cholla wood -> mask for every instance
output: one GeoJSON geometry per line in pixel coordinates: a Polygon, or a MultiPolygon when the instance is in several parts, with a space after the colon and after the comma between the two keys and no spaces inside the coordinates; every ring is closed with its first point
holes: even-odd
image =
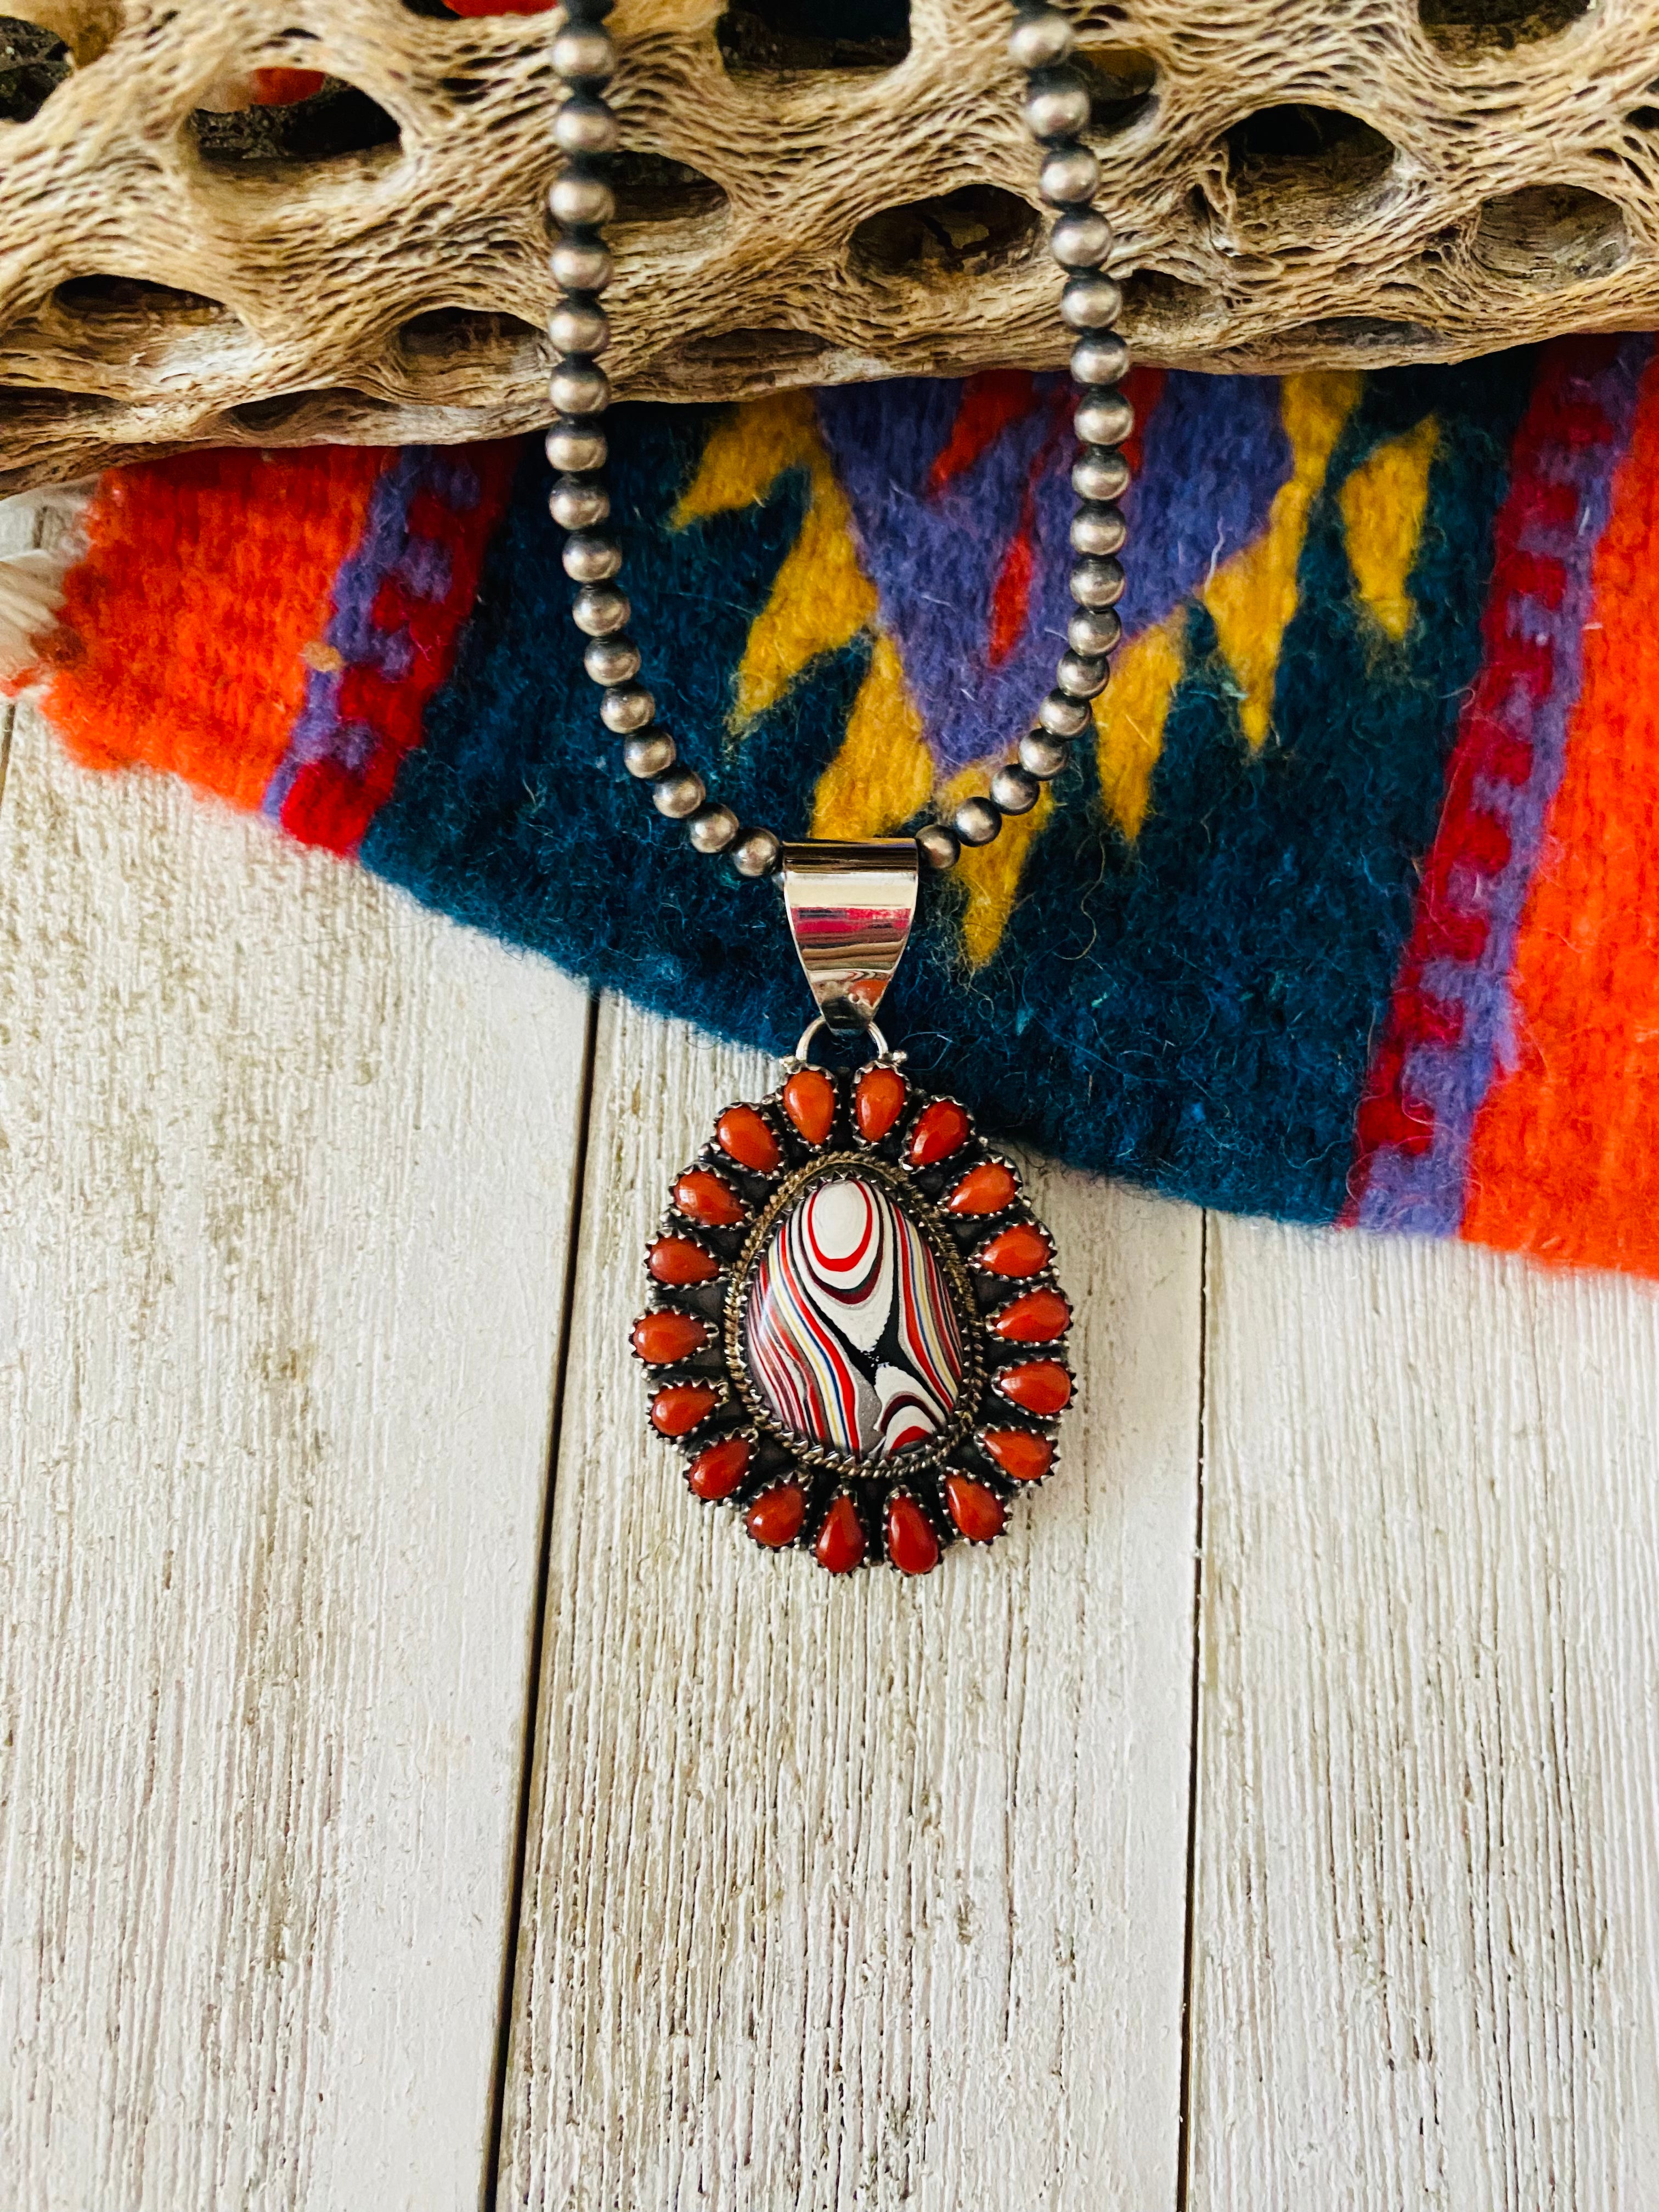
{"type": "MultiPolygon", "coordinates": [[[[0,263],[0,463],[13,486],[180,444],[471,440],[545,420],[544,188],[550,174],[553,15],[454,20],[425,0],[7,0],[14,15],[65,41],[61,76],[33,113],[27,82],[0,126],[7,239],[0,263]],[[229,126],[250,71],[275,67],[325,72],[318,114],[260,133],[229,126]]],[[[1235,370],[1455,357],[1573,328],[1632,328],[1659,320],[1659,0],[1130,0],[1077,10],[1128,303],[1127,325],[1144,360],[1235,370]]],[[[623,0],[617,14],[625,155],[612,371],[622,397],[721,397],[782,385],[1059,362],[1063,351],[1000,0],[914,0],[908,38],[859,48],[792,40],[780,0],[724,15],[718,0],[623,0]]]]}

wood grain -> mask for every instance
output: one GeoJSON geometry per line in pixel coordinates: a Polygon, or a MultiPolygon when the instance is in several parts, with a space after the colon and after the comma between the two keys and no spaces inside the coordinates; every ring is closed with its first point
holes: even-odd
{"type": "Polygon", "coordinates": [[[21,714],[0,817],[0,2197],[21,2212],[224,2207],[461,2206],[477,2198],[486,2157],[585,1021],[582,994],[553,972],[420,913],[394,892],[158,781],[82,775],[21,714]]]}
{"type": "Polygon", "coordinates": [[[693,1505],[672,1455],[644,1433],[641,1380],[624,1341],[643,1289],[639,1255],[670,1181],[732,1097],[763,1095],[773,1077],[757,1060],[609,1003],[602,1012],[563,1438],[556,1487],[535,1794],[505,2111],[502,2199],[539,2208],[1004,2206],[1139,2208],[1173,2201],[1186,1837],[1198,1390],[1199,1218],[1042,1168],[1032,1178],[1085,1321],[1077,1354],[1086,1382],[1065,1474],[1037,1498],[994,1554],[955,1554],[924,1584],[874,1571],[836,1584],[804,1557],[760,1554],[730,1514],[693,1505]]]}
{"type": "Polygon", "coordinates": [[[1659,1302],[1647,1286],[1607,1279],[1553,1279],[1471,1250],[1308,1237],[1253,1224],[1212,1224],[1197,1874],[1194,1916],[1190,2203],[1194,2212],[1518,2208],[1635,2207],[1659,2201],[1659,1302]]]}

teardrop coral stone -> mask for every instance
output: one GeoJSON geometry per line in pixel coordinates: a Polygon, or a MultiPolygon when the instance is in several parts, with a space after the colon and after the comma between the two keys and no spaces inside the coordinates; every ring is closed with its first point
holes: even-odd
{"type": "Polygon", "coordinates": [[[836,1100],[834,1087],[828,1076],[817,1068],[802,1068],[791,1076],[785,1085],[782,1096],[785,1112],[801,1136],[811,1145],[822,1145],[829,1137],[834,1121],[836,1100]]]}
{"type": "Polygon", "coordinates": [[[747,1437],[728,1437],[706,1447],[693,1458],[687,1468],[687,1480],[695,1495],[711,1502],[728,1497],[739,1486],[748,1468],[751,1448],[747,1437]]]}
{"type": "Polygon", "coordinates": [[[732,1227],[744,1219],[745,1209],[735,1193],[716,1175],[710,1170],[693,1170],[682,1176],[674,1185],[673,1204],[681,1213],[702,1224],[713,1227],[732,1227]]]}
{"type": "Polygon", "coordinates": [[[720,1272],[717,1261],[694,1242],[683,1237],[662,1237],[652,1243],[647,1254],[647,1270],[655,1280],[670,1286],[683,1286],[709,1281],[720,1272]]]}
{"type": "Polygon", "coordinates": [[[1001,1533],[1006,1522],[1002,1502],[991,1489],[961,1474],[948,1474],[945,1485],[947,1504],[954,1522],[963,1536],[975,1542],[990,1541],[1001,1533]]]}
{"type": "Polygon", "coordinates": [[[799,1534],[805,1518],[805,1503],[803,1492],[794,1484],[782,1484],[764,1492],[750,1507],[744,1520],[749,1533],[755,1540],[770,1548],[780,1548],[791,1544],[799,1534]]]}
{"type": "Polygon", "coordinates": [[[978,1263],[991,1273],[1012,1278],[1022,1278],[1040,1272],[1049,1261],[1052,1248],[1047,1235],[1033,1224],[1018,1222],[992,1238],[977,1255],[978,1263]]]}
{"type": "Polygon", "coordinates": [[[907,1575],[921,1575],[930,1571],[939,1561],[940,1552],[938,1538],[920,1507],[910,1498],[902,1495],[895,1497],[889,1504],[886,1526],[888,1555],[893,1565],[907,1575]]]}
{"type": "Polygon", "coordinates": [[[714,1409],[719,1401],[719,1393],[706,1383],[684,1383],[667,1386],[657,1393],[651,1404],[650,1419],[659,1432],[667,1437],[681,1437],[690,1432],[714,1409]]]}
{"type": "Polygon", "coordinates": [[[666,1365],[685,1358],[706,1345],[708,1332],[704,1322],[692,1316],[665,1310],[642,1316],[634,1325],[629,1341],[641,1359],[653,1365],[666,1365]]]}
{"type": "Polygon", "coordinates": [[[853,1571],[863,1561],[866,1550],[866,1535],[852,1498],[843,1493],[832,1502],[814,1547],[818,1563],[830,1573],[842,1574],[853,1571]]]}
{"type": "Polygon", "coordinates": [[[907,1154],[910,1165],[919,1168],[927,1167],[947,1157],[965,1141],[970,1131],[966,1110],[953,1099],[936,1099],[921,1113],[910,1136],[907,1154]]]}
{"type": "Polygon", "coordinates": [[[1042,1287],[1024,1294],[1002,1309],[990,1323],[994,1332],[1006,1341],[1020,1343],[1044,1343],[1063,1335],[1069,1325],[1072,1313],[1066,1299],[1056,1291],[1042,1287]]]}
{"type": "Polygon", "coordinates": [[[1011,1170],[1001,1162],[988,1159],[970,1170],[950,1194],[945,1201],[946,1210],[960,1216],[980,1217],[999,1213],[1013,1203],[1018,1194],[1018,1184],[1011,1170]]]}
{"type": "Polygon", "coordinates": [[[877,1065],[866,1069],[860,1078],[854,1092],[854,1112],[859,1131],[866,1142],[874,1143],[888,1133],[902,1114],[908,1091],[903,1079],[893,1068],[877,1065]]]}
{"type": "Polygon", "coordinates": [[[716,1126],[716,1139],[722,1150],[738,1164],[762,1174],[771,1174],[780,1166],[781,1155],[776,1137],[762,1115],[751,1105],[741,1104],[729,1108],[721,1115],[716,1126]]]}
{"type": "Polygon", "coordinates": [[[1057,1414],[1069,1401],[1072,1393],[1072,1380],[1068,1370],[1057,1361],[1040,1361],[1003,1370],[995,1378],[997,1386],[1002,1394],[1027,1412],[1041,1416],[1057,1414]]]}
{"type": "Polygon", "coordinates": [[[980,1439],[987,1451],[1006,1474],[1018,1481],[1035,1481],[1047,1474],[1053,1461],[1054,1445],[1049,1438],[1020,1429],[985,1431],[980,1439]]]}

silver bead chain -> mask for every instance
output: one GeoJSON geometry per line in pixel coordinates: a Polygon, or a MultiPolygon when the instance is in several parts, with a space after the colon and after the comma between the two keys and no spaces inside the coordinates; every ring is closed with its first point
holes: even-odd
{"type": "MultiPolygon", "coordinates": [[[[782,842],[771,829],[742,825],[732,808],[710,799],[702,777],[678,760],[675,739],[656,724],[653,695],[637,681],[641,653],[627,632],[631,605],[616,580],[623,562],[603,474],[609,448],[600,422],[611,390],[597,360],[610,339],[600,298],[614,271],[602,232],[616,210],[602,161],[618,143],[617,118],[601,94],[615,68],[615,47],[603,24],[614,0],[565,0],[566,26],[553,40],[552,67],[572,90],[555,117],[554,138],[566,161],[549,195],[557,234],[550,265],[561,294],[548,325],[557,356],[550,388],[557,416],[545,439],[548,459],[558,475],[549,498],[552,517],[566,532],[562,565],[576,586],[572,617],[587,639],[583,665],[603,694],[599,712],[607,728],[623,738],[623,762],[665,817],[683,821],[697,852],[726,855],[743,877],[764,878],[779,867],[782,842]]],[[[953,867],[963,847],[992,843],[1007,816],[1029,812],[1092,720],[1090,702],[1107,684],[1109,654],[1119,641],[1124,519],[1117,502],[1129,479],[1121,446],[1133,425],[1132,409],[1116,387],[1129,365],[1125,343],[1112,328],[1121,307],[1120,288],[1103,272],[1113,234],[1092,205],[1100,165],[1082,138],[1091,109],[1087,83],[1067,63],[1074,40],[1067,15],[1045,4],[1016,6],[1008,52],[1027,76],[1026,125],[1043,151],[1038,189],[1053,213],[1049,250],[1065,274],[1060,315],[1076,337],[1069,366],[1078,390],[1071,591],[1075,605],[1055,680],[1012,758],[994,773],[988,796],[967,799],[947,823],[928,823],[917,833],[923,860],[937,871],[953,867]]]]}

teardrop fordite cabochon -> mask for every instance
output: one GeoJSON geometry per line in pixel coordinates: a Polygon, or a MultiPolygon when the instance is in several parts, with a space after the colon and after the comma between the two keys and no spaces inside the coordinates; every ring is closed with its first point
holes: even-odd
{"type": "Polygon", "coordinates": [[[979,1139],[961,1103],[922,1091],[872,1028],[873,1011],[902,952],[915,906],[916,849],[914,840],[788,848],[783,889],[793,934],[826,1026],[876,1043],[879,1055],[860,1068],[831,1071],[796,1058],[771,1097],[726,1108],[701,1155],[674,1182],[669,1208],[646,1256],[653,1305],[634,1325],[633,1349],[652,1374],[651,1423],[683,1451],[693,1494],[738,1507],[751,1539],[769,1549],[805,1548],[830,1572],[883,1559],[907,1574],[927,1572],[957,1537],[981,1544],[1003,1533],[1009,1501],[1054,1469],[1057,1419],[1073,1389],[1063,1352],[1072,1313],[1052,1272],[1053,1241],[1024,1204],[1017,1170],[979,1139]]]}

